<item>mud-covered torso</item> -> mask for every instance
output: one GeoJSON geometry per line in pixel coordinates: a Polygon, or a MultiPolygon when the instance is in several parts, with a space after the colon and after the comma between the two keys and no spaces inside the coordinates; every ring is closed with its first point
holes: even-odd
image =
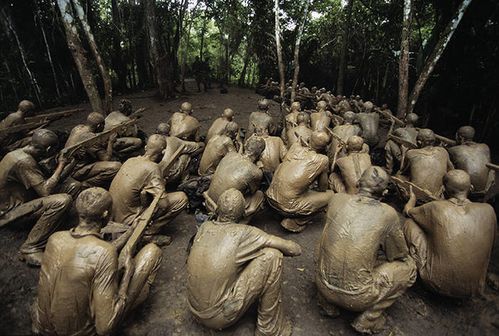
{"type": "Polygon", "coordinates": [[[208,142],[201,158],[199,168],[199,173],[202,175],[213,174],[215,171],[222,158],[229,152],[235,151],[235,147],[231,138],[225,135],[214,135],[208,142]]]}
{"type": "Polygon", "coordinates": [[[369,154],[365,153],[350,153],[345,157],[338,159],[336,162],[339,168],[346,187],[347,193],[351,194],[355,194],[357,192],[358,188],[357,184],[365,170],[371,167],[371,160],[369,154]]]}
{"type": "Polygon", "coordinates": [[[398,230],[399,238],[403,237],[400,228],[399,220],[395,210],[389,206],[374,199],[357,195],[351,195],[339,193],[334,195],[330,201],[326,217],[326,222],[319,245],[318,266],[319,275],[331,285],[349,291],[361,291],[365,286],[369,286],[373,280],[372,274],[377,262],[377,253],[380,247],[394,230],[398,230]]]}
{"type": "Polygon", "coordinates": [[[422,188],[427,190],[436,195],[440,195],[443,184],[443,178],[447,171],[449,159],[448,153],[444,148],[431,146],[419,149],[414,149],[407,151],[406,157],[410,166],[410,181],[422,188]]]}
{"type": "Polygon", "coordinates": [[[452,147],[448,150],[451,159],[456,169],[461,169],[465,171],[470,175],[471,181],[475,191],[484,191],[487,185],[489,173],[489,168],[486,167],[486,163],[490,163],[490,150],[486,144],[472,143],[464,144],[452,147]]]}
{"type": "Polygon", "coordinates": [[[425,271],[430,285],[440,292],[447,293],[453,296],[468,296],[479,293],[485,284],[485,279],[495,235],[496,219],[493,208],[489,204],[468,202],[460,203],[453,199],[431,202],[411,210],[410,214],[418,223],[422,223],[428,243],[427,255],[422,257],[426,260],[425,271]]]}
{"type": "Polygon", "coordinates": [[[195,117],[179,112],[175,112],[172,116],[170,120],[170,136],[175,136],[181,138],[187,138],[191,140],[195,140],[200,127],[199,121],[195,117]]]}

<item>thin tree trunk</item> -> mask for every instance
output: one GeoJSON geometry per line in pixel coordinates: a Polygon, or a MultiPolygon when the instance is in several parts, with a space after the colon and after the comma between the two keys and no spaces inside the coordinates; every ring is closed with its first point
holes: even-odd
{"type": "Polygon", "coordinates": [[[5,22],[6,27],[12,34],[17,45],[21,58],[23,65],[25,70],[28,75],[36,99],[39,106],[42,105],[40,97],[40,88],[38,85],[36,78],[34,74],[31,70],[28,65],[26,54],[17,34],[17,32],[11,18],[8,8],[6,12],[3,8],[1,12],[2,16],[2,20],[5,22]]]}
{"type": "MultiPolygon", "coordinates": [[[[112,64],[118,78],[119,87],[122,92],[128,88],[126,83],[127,79],[127,67],[125,63],[123,55],[123,51],[121,47],[121,37],[122,21],[118,5],[118,0],[112,0],[111,3],[112,12],[113,34],[112,38],[113,44],[113,49],[112,64]]],[[[130,87],[132,87],[132,83],[130,83],[130,87]]]]}
{"type": "Polygon", "coordinates": [[[240,86],[244,86],[245,82],[245,78],[246,76],[247,70],[251,55],[251,49],[250,51],[251,46],[250,41],[247,41],[247,46],[244,61],[243,68],[241,72],[240,76],[238,80],[238,85],[240,86]]]}
{"type": "Polygon", "coordinates": [[[409,64],[410,42],[411,31],[412,11],[412,0],[404,0],[402,33],[401,36],[401,47],[399,65],[398,107],[397,112],[397,117],[403,118],[407,110],[409,83],[409,64]]]}
{"type": "Polygon", "coordinates": [[[79,36],[70,0],[57,0],[58,5],[62,20],[66,33],[66,38],[68,46],[71,52],[79,73],[86,92],[93,110],[96,112],[103,113],[102,102],[92,73],[88,65],[88,61],[85,55],[81,40],[79,36]]]}
{"type": "Polygon", "coordinates": [[[348,47],[349,37],[349,33],[351,22],[353,3],[354,0],[347,0],[344,10],[344,19],[342,27],[340,57],[337,84],[337,95],[343,95],[344,87],[344,82],[346,66],[347,61],[346,60],[348,47]]]}
{"type": "Polygon", "coordinates": [[[285,72],[283,59],[283,55],[281,41],[281,27],[279,17],[279,0],[274,0],[275,27],[275,37],[276,47],[278,62],[278,66],[280,82],[280,96],[282,100],[284,99],[285,85],[285,72]]]}
{"type": "Polygon", "coordinates": [[[59,98],[61,98],[61,93],[59,87],[58,80],[56,74],[55,67],[53,62],[52,55],[48,42],[43,24],[41,17],[41,12],[38,3],[39,0],[34,1],[34,2],[36,14],[35,13],[36,17],[38,24],[39,24],[47,54],[48,59],[50,64],[55,87],[57,96],[59,98]]]}
{"type": "Polygon", "coordinates": [[[425,64],[425,65],[416,83],[415,84],[410,97],[407,113],[412,113],[420,95],[426,83],[443,53],[447,45],[458,26],[467,8],[472,0],[463,0],[454,16],[442,33],[436,45],[425,64]]]}
{"type": "Polygon", "coordinates": [[[166,83],[164,79],[163,71],[164,65],[162,64],[162,60],[159,55],[159,45],[157,32],[156,27],[155,0],[145,0],[145,11],[146,23],[148,31],[150,54],[151,59],[156,78],[157,83],[159,91],[162,97],[165,98],[168,96],[168,91],[166,83]]]}
{"type": "Polygon", "coordinates": [[[203,59],[204,46],[207,22],[207,19],[205,15],[203,22],[203,25],[201,31],[201,38],[199,54],[200,61],[204,60],[203,59]]]}
{"type": "Polygon", "coordinates": [[[94,37],[91,31],[90,25],[88,24],[87,17],[78,1],[72,0],[76,13],[82,26],[88,42],[92,53],[96,62],[103,81],[104,91],[104,97],[105,97],[103,109],[106,114],[111,112],[112,108],[112,85],[110,76],[104,61],[101,56],[99,51],[94,37]]]}
{"type": "Polygon", "coordinates": [[[299,59],[299,53],[301,41],[305,25],[307,20],[309,4],[310,4],[310,0],[305,0],[305,5],[301,24],[298,27],[297,34],[295,42],[294,55],[294,68],[293,81],[291,95],[291,102],[295,101],[296,93],[296,88],[298,84],[298,80],[300,68],[299,59]]]}

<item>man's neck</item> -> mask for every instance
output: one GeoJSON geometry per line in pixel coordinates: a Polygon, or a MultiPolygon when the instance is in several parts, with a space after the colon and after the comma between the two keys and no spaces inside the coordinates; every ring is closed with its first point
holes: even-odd
{"type": "Polygon", "coordinates": [[[100,224],[98,223],[86,221],[82,219],[80,219],[80,221],[78,225],[73,229],[72,233],[77,236],[83,236],[92,235],[100,237],[101,235],[100,228],[100,224]]]}

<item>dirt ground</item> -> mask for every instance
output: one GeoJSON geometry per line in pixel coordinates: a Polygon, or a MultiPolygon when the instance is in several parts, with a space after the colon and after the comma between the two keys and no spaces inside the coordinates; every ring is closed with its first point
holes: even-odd
{"type": "MultiPolygon", "coordinates": [[[[148,335],[155,336],[166,335],[253,335],[257,310],[253,307],[235,326],[220,332],[209,330],[198,324],[189,313],[186,296],[186,249],[190,238],[196,233],[197,225],[193,215],[183,213],[172,222],[169,232],[175,238],[172,244],[163,248],[164,258],[155,284],[147,301],[125,321],[119,335],[148,335]]],[[[453,300],[433,295],[417,283],[386,312],[387,320],[386,330],[380,335],[499,335],[499,294],[487,286],[483,297],[467,301],[453,300]]],[[[322,230],[323,222],[320,217],[301,234],[292,234],[285,232],[279,226],[279,217],[267,209],[253,219],[252,224],[270,233],[294,240],[302,246],[303,252],[302,256],[284,259],[283,286],[283,305],[288,317],[294,321],[294,335],[356,335],[349,325],[355,316],[352,312],[343,312],[339,318],[333,319],[321,315],[316,303],[316,289],[314,283],[314,249],[322,230]]],[[[0,335],[29,335],[31,328],[29,308],[35,296],[39,269],[29,268],[17,260],[17,250],[28,233],[28,228],[5,227],[0,230],[0,335]]],[[[215,88],[206,94],[191,93],[168,103],[157,99],[152,91],[140,92],[125,97],[131,99],[135,107],[148,107],[139,123],[147,133],[153,132],[157,124],[167,120],[183,101],[188,100],[193,103],[195,116],[199,118],[204,132],[225,107],[232,107],[236,113],[235,120],[246,128],[249,114],[254,110],[259,96],[250,90],[231,88],[228,94],[220,94],[215,88]]],[[[86,113],[82,113],[53,123],[50,128],[67,129],[84,120],[86,113]]],[[[496,243],[489,271],[499,273],[499,249],[496,243]]],[[[278,106],[273,104],[271,112],[278,114],[278,106]]],[[[70,226],[74,219],[68,218],[65,225],[70,226]]],[[[117,107],[120,96],[116,98],[113,106],[117,107]]],[[[89,111],[89,106],[82,103],[81,107],[89,111]]],[[[189,88],[194,92],[192,81],[189,88]]]]}

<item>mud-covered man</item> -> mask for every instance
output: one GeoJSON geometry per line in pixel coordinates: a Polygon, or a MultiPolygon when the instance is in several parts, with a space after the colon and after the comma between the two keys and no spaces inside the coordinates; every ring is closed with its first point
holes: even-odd
{"type": "Polygon", "coordinates": [[[437,293],[453,297],[464,298],[480,295],[484,289],[487,270],[495,237],[497,216],[489,204],[471,202],[467,197],[471,184],[470,177],[464,170],[451,170],[445,175],[444,182],[447,199],[430,202],[415,208],[416,198],[412,193],[404,211],[409,218],[405,223],[404,232],[411,254],[416,262],[421,280],[431,289],[437,293]]]}
{"type": "Polygon", "coordinates": [[[258,102],[257,111],[252,112],[249,117],[249,122],[247,130],[246,137],[248,138],[255,133],[255,128],[263,129],[268,128],[271,134],[275,134],[276,127],[275,123],[272,117],[269,112],[269,103],[267,99],[263,99],[258,102]]]}
{"type": "Polygon", "coordinates": [[[328,208],[325,227],[319,244],[317,260],[316,281],[319,293],[319,304],[329,316],[335,317],[339,315],[338,307],[361,313],[351,325],[358,331],[364,333],[375,333],[381,331],[385,323],[383,311],[392,305],[416,280],[416,265],[408,254],[407,246],[402,232],[399,218],[395,210],[387,204],[382,203],[380,199],[389,182],[389,175],[379,167],[371,167],[364,172],[360,181],[359,193],[355,195],[339,193],[332,197],[328,208]],[[378,257],[380,246],[384,247],[385,260],[378,257]]]}
{"type": "MultiPolygon", "coordinates": [[[[121,167],[121,163],[117,161],[112,161],[113,145],[117,135],[113,133],[105,144],[96,144],[92,147],[81,150],[76,153],[75,158],[78,162],[72,170],[71,177],[82,183],[83,188],[93,187],[97,186],[102,187],[107,187],[118,171],[121,167]]],[[[102,114],[95,112],[91,112],[88,116],[85,124],[78,125],[73,128],[65,144],[65,148],[75,145],[82,141],[95,137],[103,130],[104,126],[105,120],[102,114]]]]}
{"type": "Polygon", "coordinates": [[[39,266],[43,256],[43,250],[48,238],[56,229],[71,204],[71,197],[66,193],[53,194],[58,188],[59,181],[66,162],[62,157],[59,161],[57,167],[51,177],[46,179],[37,162],[49,156],[51,148],[57,146],[58,138],[51,130],[39,129],[34,132],[31,142],[28,146],[12,151],[5,156],[0,163],[0,227],[10,223],[17,225],[28,222],[35,222],[27,239],[20,248],[21,259],[33,266],[39,266]]]}
{"type": "Polygon", "coordinates": [[[217,207],[217,220],[203,223],[196,235],[187,262],[187,285],[190,310],[198,321],[209,328],[220,330],[236,323],[246,312],[253,303],[258,302],[258,314],[255,335],[286,336],[291,335],[291,323],[286,321],[281,302],[282,255],[291,256],[301,255],[301,247],[292,241],[282,239],[276,236],[270,235],[255,227],[237,223],[245,216],[245,200],[241,192],[235,189],[228,189],[219,196],[217,207]]]}
{"type": "Polygon", "coordinates": [[[160,265],[162,252],[155,244],[149,244],[143,247],[133,259],[130,251],[124,251],[124,274],[120,278],[118,266],[118,251],[123,247],[102,240],[101,228],[107,224],[112,209],[112,199],[109,192],[101,188],[91,188],[82,192],[76,200],[75,205],[79,220],[78,225],[71,230],[58,232],[52,235],[48,242],[41,269],[36,300],[33,308],[33,330],[36,334],[47,335],[105,335],[112,334],[130,311],[146,299],[160,265]]]}
{"type": "Polygon", "coordinates": [[[148,227],[144,235],[143,239],[148,242],[153,242],[159,245],[165,245],[171,243],[171,237],[160,234],[161,229],[180,213],[187,206],[188,200],[184,192],[178,192],[166,193],[165,188],[165,182],[158,163],[161,159],[164,150],[166,145],[166,141],[163,135],[154,134],[149,137],[145,150],[145,155],[128,159],[123,165],[113,180],[109,190],[113,200],[113,206],[112,217],[113,221],[127,225],[131,225],[150,204],[155,197],[160,197],[159,203],[153,218],[153,224],[148,227]]]}
{"type": "Polygon", "coordinates": [[[201,126],[199,122],[196,118],[192,116],[193,111],[192,104],[188,102],[181,103],[180,111],[174,113],[168,122],[170,129],[170,136],[174,136],[180,138],[190,141],[200,142],[199,130],[201,126]]]}
{"type": "Polygon", "coordinates": [[[224,133],[214,135],[208,142],[201,158],[199,166],[198,173],[201,176],[205,176],[213,174],[221,160],[227,153],[234,152],[238,152],[237,148],[241,146],[236,140],[238,135],[239,127],[236,122],[230,122],[225,125],[224,133]]]}
{"type": "Polygon", "coordinates": [[[312,216],[326,207],[333,192],[327,189],[328,181],[329,161],[326,155],[321,154],[329,143],[330,138],[325,132],[313,132],[310,138],[310,146],[304,146],[298,143],[294,144],[289,150],[284,159],[275,172],[271,183],[266,193],[270,205],[285,217],[281,222],[281,226],[290,231],[295,232],[301,232],[306,228],[306,224],[310,222],[312,216]],[[316,180],[318,183],[319,191],[309,189],[316,180]]]}
{"type": "Polygon", "coordinates": [[[263,176],[263,172],[256,164],[265,148],[265,144],[264,140],[258,137],[250,137],[246,143],[245,154],[234,152],[228,153],[220,162],[213,176],[209,189],[203,194],[206,202],[206,206],[211,212],[215,212],[220,195],[225,191],[232,188],[241,191],[245,199],[245,209],[244,216],[246,221],[250,220],[251,216],[261,209],[263,202],[265,198],[263,192],[259,190],[261,181],[263,176]]]}

